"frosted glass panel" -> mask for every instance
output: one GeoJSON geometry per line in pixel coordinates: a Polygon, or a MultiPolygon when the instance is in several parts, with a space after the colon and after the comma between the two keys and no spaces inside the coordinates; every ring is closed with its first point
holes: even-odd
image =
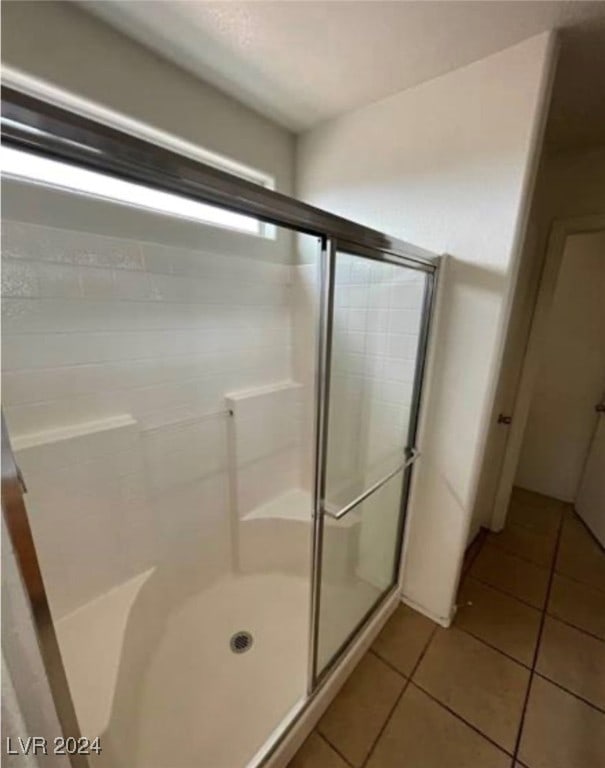
{"type": "Polygon", "coordinates": [[[329,396],[323,510],[323,536],[317,664],[317,673],[326,667],[396,580],[400,542],[402,491],[405,475],[403,465],[411,447],[410,428],[427,274],[410,268],[338,251],[334,270],[334,296],[331,319],[331,351],[329,363],[329,396]]]}
{"type": "Polygon", "coordinates": [[[323,669],[348,639],[355,629],[394,582],[396,560],[398,549],[396,545],[399,524],[402,481],[402,473],[399,473],[339,521],[325,516],[322,561],[322,580],[320,594],[320,614],[318,652],[318,669],[323,669]]]}
{"type": "Polygon", "coordinates": [[[339,252],[336,259],[330,378],[330,389],[325,502],[335,509],[345,505],[403,461],[408,432],[424,289],[425,274],[407,268],[339,252]]]}

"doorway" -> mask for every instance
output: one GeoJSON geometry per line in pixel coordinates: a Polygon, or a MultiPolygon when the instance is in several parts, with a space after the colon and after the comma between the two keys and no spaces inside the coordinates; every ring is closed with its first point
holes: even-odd
{"type": "Polygon", "coordinates": [[[598,475],[599,457],[602,453],[602,414],[605,385],[605,307],[605,217],[597,216],[589,220],[560,222],[555,224],[550,238],[514,413],[496,505],[496,513],[507,505],[513,485],[571,503],[595,536],[603,543],[605,511],[603,481],[598,475]]]}

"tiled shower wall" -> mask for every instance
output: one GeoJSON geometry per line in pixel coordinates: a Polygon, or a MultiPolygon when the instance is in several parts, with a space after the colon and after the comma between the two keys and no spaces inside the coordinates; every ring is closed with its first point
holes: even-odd
{"type": "MultiPolygon", "coordinates": [[[[382,478],[403,460],[407,439],[425,281],[424,273],[339,252],[336,259],[332,355],[330,436],[328,446],[328,499],[340,506],[382,478]]],[[[357,577],[381,591],[391,583],[396,534],[400,513],[401,475],[398,475],[353,513],[358,516],[360,529],[355,571],[357,577]]]]}
{"type": "Polygon", "coordinates": [[[182,249],[8,221],[3,227],[3,305],[5,370],[4,396],[13,431],[20,434],[127,412],[146,428],[224,408],[224,392],[263,384],[290,376],[290,324],[288,303],[290,266],[182,249]]]}
{"type": "MultiPolygon", "coordinates": [[[[363,475],[369,467],[384,468],[384,461],[402,453],[407,436],[425,284],[424,273],[339,252],[336,260],[332,346],[329,475],[334,485],[353,486],[361,491],[368,478],[363,475]]],[[[298,264],[294,270],[293,329],[294,372],[296,380],[304,385],[304,445],[311,444],[314,420],[314,368],[309,363],[315,356],[318,307],[319,265],[318,252],[310,240],[301,239],[297,245],[298,264]]],[[[304,486],[310,488],[312,481],[312,463],[307,459],[304,474],[304,486]]]]}
{"type": "Polygon", "coordinates": [[[146,226],[137,240],[8,219],[3,226],[3,401],[10,434],[29,486],[28,505],[43,567],[55,615],[64,615],[108,589],[152,566],[190,560],[212,574],[229,566],[226,393],[291,379],[291,250],[267,242],[267,259],[218,248],[215,230],[212,250],[170,246],[171,235],[162,243],[145,241],[146,226]]]}
{"type": "Polygon", "coordinates": [[[394,455],[402,458],[407,435],[418,343],[418,337],[425,278],[422,272],[340,253],[336,260],[332,356],[331,399],[332,406],[329,459],[330,476],[333,486],[354,484],[353,493],[367,487],[372,468],[376,467],[380,476],[385,474],[385,463],[394,455]]]}
{"type": "MultiPolygon", "coordinates": [[[[403,459],[403,450],[406,444],[425,282],[423,273],[338,252],[336,263],[330,392],[330,430],[328,444],[328,500],[339,505],[349,501],[403,459]]],[[[356,576],[380,589],[391,580],[393,557],[393,532],[398,529],[400,486],[391,480],[375,504],[367,503],[363,513],[353,513],[335,526],[342,529],[354,522],[358,537],[350,559],[355,562],[356,576]]],[[[305,411],[304,428],[313,431],[313,369],[304,362],[315,344],[313,317],[317,314],[318,261],[302,242],[298,249],[299,264],[295,272],[294,361],[297,379],[305,385],[305,411]]],[[[335,562],[345,553],[344,541],[337,536],[332,544],[324,544],[324,580],[331,571],[337,580],[342,577],[342,569],[326,569],[326,559],[335,562]]],[[[310,487],[312,468],[309,461],[305,466],[305,481],[310,487]]],[[[337,615],[342,607],[335,606],[334,610],[337,615]]],[[[302,443],[308,445],[308,435],[302,443]]]]}

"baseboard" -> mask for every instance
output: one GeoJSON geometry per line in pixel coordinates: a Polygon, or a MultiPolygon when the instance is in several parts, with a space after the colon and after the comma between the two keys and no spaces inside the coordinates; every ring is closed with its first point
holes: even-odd
{"type": "Polygon", "coordinates": [[[446,628],[450,627],[454,619],[457,608],[456,604],[453,607],[450,615],[445,617],[435,614],[424,606],[416,602],[412,599],[403,594],[399,597],[402,602],[433,621],[446,628]]]}

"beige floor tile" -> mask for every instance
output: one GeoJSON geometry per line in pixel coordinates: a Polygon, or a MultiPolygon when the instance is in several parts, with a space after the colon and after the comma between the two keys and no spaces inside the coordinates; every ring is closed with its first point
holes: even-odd
{"type": "Polygon", "coordinates": [[[436,624],[407,606],[402,605],[398,607],[375,641],[373,647],[377,654],[390,663],[404,675],[409,676],[414,668],[434,629],[436,624]]]}
{"type": "Polygon", "coordinates": [[[605,642],[592,637],[555,619],[547,617],[542,635],[536,669],[540,673],[599,707],[605,710],[605,642]]]}
{"type": "Polygon", "coordinates": [[[411,684],[404,693],[367,764],[367,768],[439,768],[510,768],[510,757],[500,750],[421,691],[411,684]]]}
{"type": "Polygon", "coordinates": [[[595,635],[605,640],[605,592],[557,574],[555,573],[548,605],[548,613],[595,635]]]}
{"type": "Polygon", "coordinates": [[[359,766],[363,763],[394,705],[405,684],[405,679],[372,654],[367,653],[345,684],[320,721],[318,729],[353,765],[359,766]]]}
{"type": "Polygon", "coordinates": [[[518,525],[540,534],[556,534],[558,529],[562,513],[565,505],[561,502],[552,498],[521,489],[516,488],[513,491],[507,517],[507,525],[518,525]]]}
{"type": "Polygon", "coordinates": [[[455,628],[439,631],[434,637],[413,679],[419,686],[427,691],[505,749],[512,752],[514,746],[529,678],[528,670],[467,634],[455,628]]]}
{"type": "Polygon", "coordinates": [[[501,533],[490,533],[487,539],[490,543],[508,552],[524,558],[538,565],[550,568],[553,560],[556,543],[556,531],[545,533],[538,532],[513,524],[509,524],[501,533]]]}
{"type": "Polygon", "coordinates": [[[602,768],[605,764],[605,715],[545,680],[536,676],[533,680],[524,725],[519,754],[520,760],[531,768],[602,768]]]}
{"type": "Polygon", "coordinates": [[[511,501],[533,508],[538,508],[555,510],[559,510],[565,507],[565,503],[553,497],[516,486],[514,486],[511,495],[511,501]]]}
{"type": "Polygon", "coordinates": [[[605,554],[580,521],[576,518],[570,516],[565,519],[555,568],[558,573],[565,575],[605,592],[605,554]]]}
{"type": "Polygon", "coordinates": [[[551,498],[515,485],[512,489],[511,494],[511,501],[517,501],[521,503],[531,503],[533,499],[546,499],[551,498]]]}
{"type": "Polygon", "coordinates": [[[317,733],[313,732],[307,739],[293,759],[289,764],[287,768],[347,768],[347,764],[329,744],[317,733]]]}
{"type": "Polygon", "coordinates": [[[469,572],[472,577],[499,589],[538,608],[542,608],[545,602],[550,571],[502,550],[490,544],[486,543],[469,572]]]}
{"type": "Polygon", "coordinates": [[[458,600],[458,608],[454,625],[465,630],[528,666],[532,664],[541,620],[541,613],[519,601],[467,576],[460,590],[458,600]]]}

